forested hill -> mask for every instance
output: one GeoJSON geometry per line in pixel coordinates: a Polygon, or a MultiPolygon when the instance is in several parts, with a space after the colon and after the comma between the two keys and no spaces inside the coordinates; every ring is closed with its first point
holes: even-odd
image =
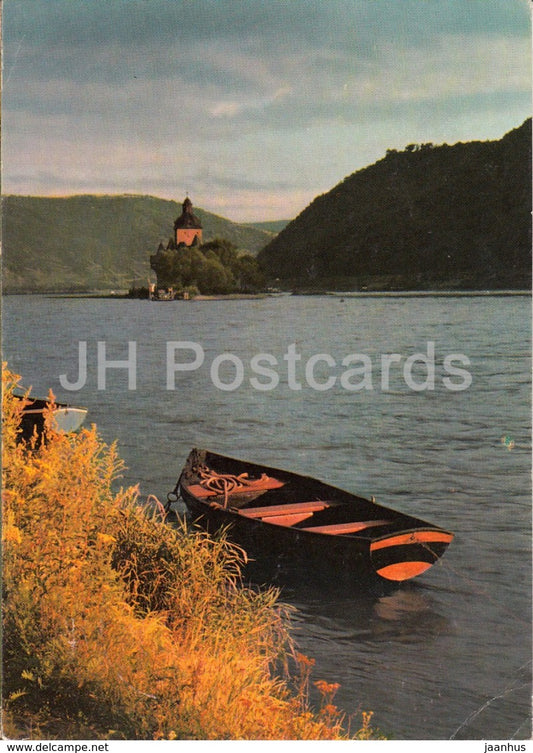
{"type": "Polygon", "coordinates": [[[531,266],[531,118],[498,141],[460,143],[453,145],[408,145],[404,151],[389,150],[382,160],[349,176],[327,193],[318,197],[261,251],[258,258],[269,277],[280,279],[285,286],[315,289],[426,289],[430,288],[479,289],[530,288],[531,266]]]}
{"type": "MultiPolygon", "coordinates": [[[[160,240],[166,244],[173,233],[173,221],[181,214],[182,208],[177,202],[146,196],[102,196],[83,195],[64,198],[52,198],[21,196],[5,196],[3,202],[3,292],[24,292],[55,291],[59,292],[128,289],[135,280],[146,282],[150,271],[149,257],[156,252],[160,240]]],[[[239,248],[255,254],[271,239],[273,233],[233,222],[195,207],[194,211],[202,223],[205,242],[219,236],[231,241],[239,248]]]]}

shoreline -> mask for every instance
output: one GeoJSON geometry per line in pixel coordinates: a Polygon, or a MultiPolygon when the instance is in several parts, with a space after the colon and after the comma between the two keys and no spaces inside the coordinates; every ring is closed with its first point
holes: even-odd
{"type": "Polygon", "coordinates": [[[223,537],[212,538],[180,520],[171,525],[160,515],[158,502],[150,509],[143,504],[136,485],[114,491],[113,482],[124,468],[116,447],[101,440],[96,425],[82,432],[62,435],[50,433],[38,444],[16,441],[21,418],[19,403],[13,392],[22,378],[5,368],[3,372],[2,418],[5,481],[4,518],[4,688],[3,729],[12,740],[80,739],[127,740],[348,740],[385,739],[371,723],[373,712],[356,708],[349,719],[358,718],[355,732],[343,724],[346,713],[331,702],[338,683],[315,682],[321,698],[312,702],[308,683],[314,660],[294,652],[289,610],[278,598],[277,589],[249,587],[242,576],[247,555],[223,537]],[[284,675],[278,677],[277,666],[286,667],[284,675]]]}
{"type": "Polygon", "coordinates": [[[498,289],[476,290],[441,289],[429,290],[379,290],[357,291],[352,290],[344,291],[329,290],[311,291],[287,291],[256,293],[238,293],[211,295],[198,295],[188,300],[181,299],[163,300],[131,297],[127,293],[97,292],[86,292],[82,293],[34,291],[28,292],[3,292],[1,296],[40,296],[49,298],[68,299],[136,300],[144,300],[151,303],[162,303],[204,301],[257,300],[269,298],[292,297],[327,297],[344,299],[349,298],[365,298],[388,297],[392,298],[443,297],[493,297],[532,296],[533,291],[528,289],[498,289]]]}

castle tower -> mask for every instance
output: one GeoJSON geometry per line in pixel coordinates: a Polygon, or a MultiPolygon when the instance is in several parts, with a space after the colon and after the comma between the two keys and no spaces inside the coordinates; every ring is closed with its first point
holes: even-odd
{"type": "Polygon", "coordinates": [[[182,215],[178,217],[174,223],[174,235],[176,246],[183,244],[187,246],[198,245],[202,243],[202,226],[199,218],[194,215],[192,211],[192,203],[188,196],[187,196],[182,205],[182,215]]]}

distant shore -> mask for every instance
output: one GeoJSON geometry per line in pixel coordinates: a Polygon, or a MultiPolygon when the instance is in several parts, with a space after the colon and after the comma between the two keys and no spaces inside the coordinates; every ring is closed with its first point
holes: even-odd
{"type": "MultiPolygon", "coordinates": [[[[492,289],[482,290],[442,289],[429,289],[427,290],[370,290],[364,291],[308,290],[270,292],[245,294],[241,293],[210,295],[198,295],[184,302],[199,301],[245,300],[257,300],[271,298],[292,296],[311,297],[353,298],[404,297],[414,298],[421,297],[481,297],[532,296],[532,291],[528,289],[492,289]]],[[[152,303],[167,303],[173,301],[141,299],[129,296],[126,292],[93,291],[89,292],[26,291],[3,291],[3,296],[44,296],[49,298],[72,299],[143,300],[152,303]]],[[[175,299],[174,302],[180,302],[184,299],[175,299]]]]}

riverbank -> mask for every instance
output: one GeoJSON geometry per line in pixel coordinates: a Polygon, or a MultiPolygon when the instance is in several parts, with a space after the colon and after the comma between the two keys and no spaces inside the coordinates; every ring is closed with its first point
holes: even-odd
{"type": "Polygon", "coordinates": [[[142,508],[136,487],[113,493],[112,485],[124,466],[113,445],[103,444],[94,427],[71,436],[48,432],[39,447],[17,443],[20,403],[11,396],[19,379],[4,368],[3,441],[4,633],[4,736],[10,738],[45,739],[374,739],[379,735],[370,727],[371,713],[364,713],[350,724],[332,700],[339,685],[318,679],[315,683],[322,697],[321,708],[312,710],[307,699],[313,661],[298,653],[291,636],[289,610],[279,602],[275,590],[256,591],[242,585],[240,574],[245,554],[222,538],[216,540],[181,523],[174,527],[164,524],[159,503],[155,502],[151,513],[142,508]]]}
{"type": "MultiPolygon", "coordinates": [[[[441,297],[454,298],[531,296],[533,292],[529,289],[460,290],[452,289],[403,290],[325,290],[306,290],[271,292],[247,294],[197,295],[189,299],[189,301],[219,301],[242,300],[262,300],[270,298],[282,298],[288,296],[317,297],[326,296],[337,298],[420,298],[441,297]]],[[[4,292],[3,295],[14,296],[44,296],[48,298],[71,299],[128,300],[136,300],[135,297],[122,292],[83,293],[33,292],[4,292]]],[[[152,303],[162,302],[167,303],[173,301],[161,300],[151,300],[152,303]]],[[[184,299],[175,299],[180,301],[184,299]]]]}

